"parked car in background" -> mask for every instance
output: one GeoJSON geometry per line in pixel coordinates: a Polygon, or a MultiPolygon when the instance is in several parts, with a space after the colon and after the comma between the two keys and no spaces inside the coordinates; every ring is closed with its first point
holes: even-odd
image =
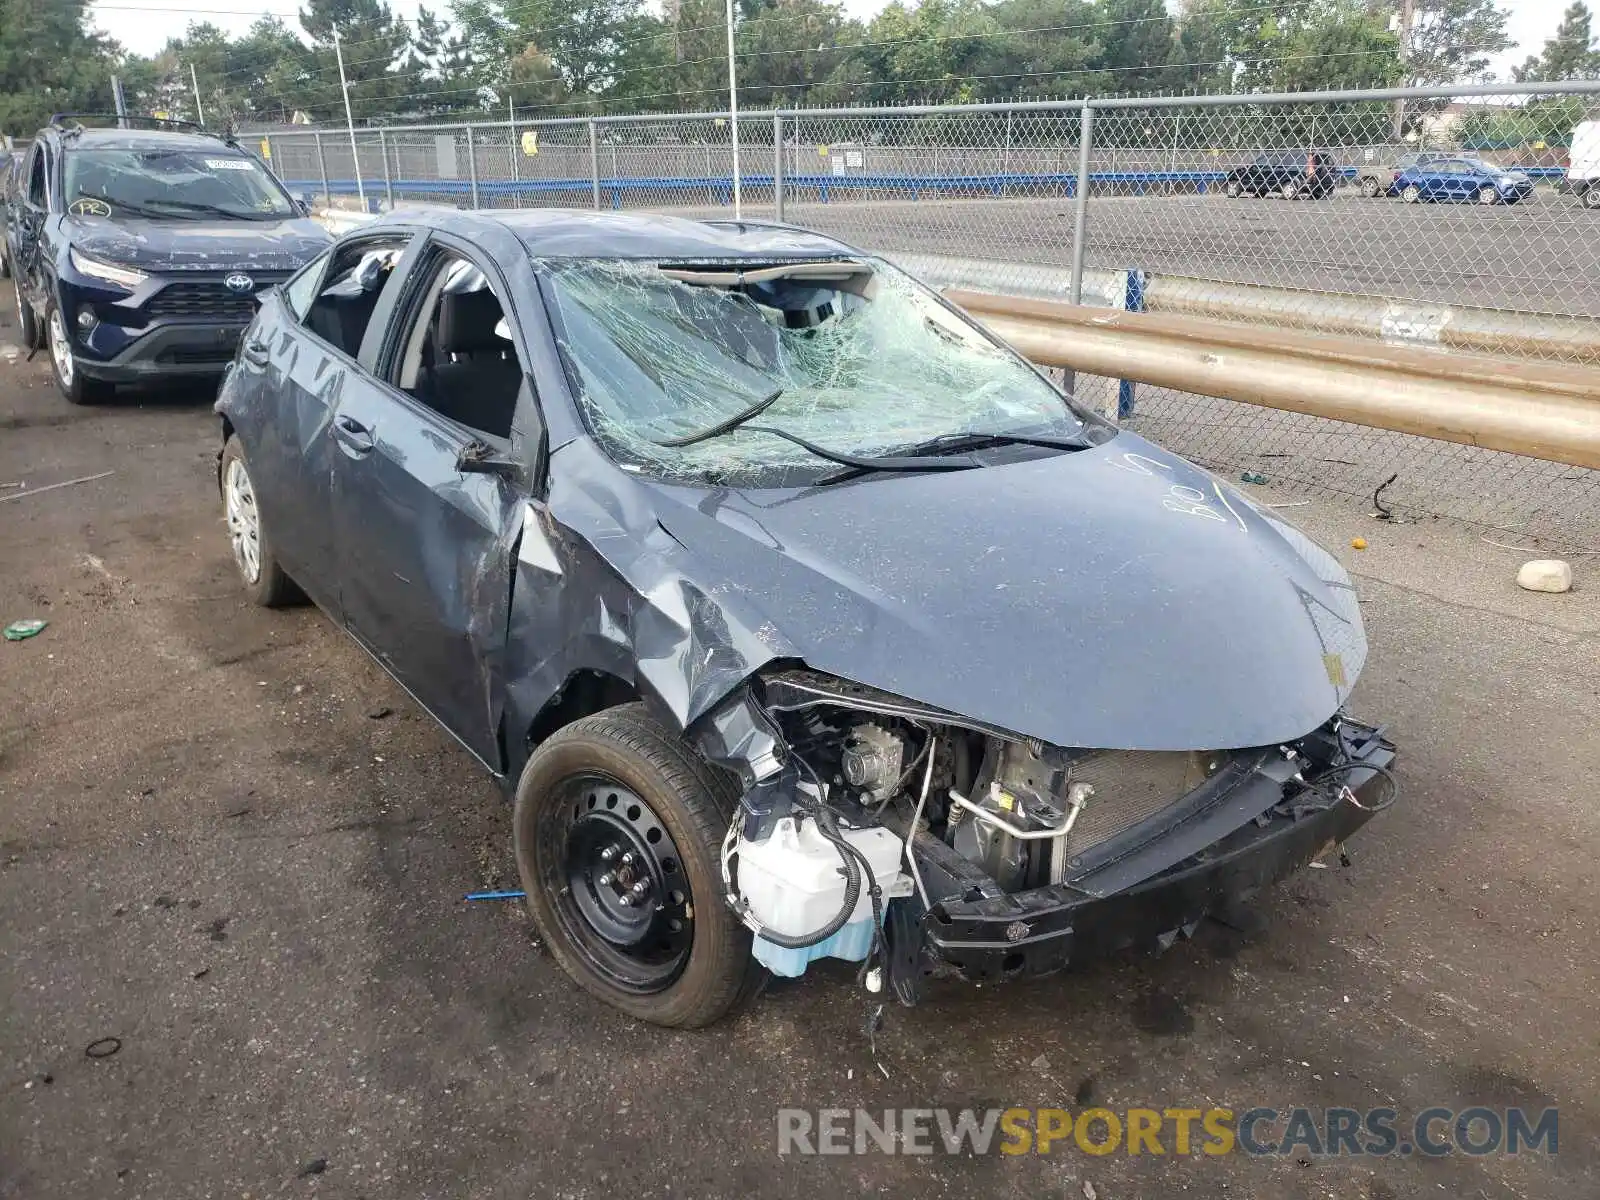
{"type": "Polygon", "coordinates": [[[1457,156],[1450,158],[1420,163],[1399,172],[1390,186],[1388,194],[1397,195],[1409,204],[1424,201],[1445,202],[1473,202],[1486,205],[1516,203],[1533,192],[1533,183],[1526,174],[1501,168],[1478,159],[1457,156]]]}
{"type": "Polygon", "coordinates": [[[1048,972],[1129,946],[1158,947],[1326,852],[1394,799],[1393,744],[1344,712],[1368,646],[1352,582],[1332,555],[1216,477],[1079,407],[1039,371],[934,292],[882,260],[822,235],[780,225],[545,209],[397,212],[358,228],[264,300],[219,393],[219,480],[229,545],[243,586],[263,606],[309,594],[516,796],[510,828],[526,899],[552,957],[589,993],[638,1018],[673,1026],[705,1026],[754,994],[766,969],[792,977],[823,956],[859,962],[868,985],[912,1004],[935,971],[987,982],[1048,972]]]}
{"type": "Polygon", "coordinates": [[[107,396],[116,384],[189,377],[218,378],[236,351],[240,334],[255,314],[257,295],[285,279],[332,240],[262,164],[232,141],[197,130],[178,132],[171,122],[142,121],[157,128],[89,128],[67,113],[40,132],[27,154],[6,225],[5,255],[14,276],[21,340],[30,349],[47,343],[56,384],[70,403],[87,403],[107,396]]]}
{"type": "Polygon", "coordinates": [[[1358,184],[1363,195],[1370,198],[1394,194],[1390,189],[1400,174],[1413,168],[1453,157],[1453,153],[1446,151],[1421,151],[1400,155],[1389,168],[1363,168],[1358,184]]]}
{"type": "MultiPolygon", "coordinates": [[[[0,234],[10,221],[10,214],[18,188],[17,182],[21,175],[20,166],[24,156],[21,151],[4,150],[0,152],[0,234]]],[[[0,239],[0,279],[11,278],[9,258],[5,251],[4,241],[0,239]]]]}
{"type": "Polygon", "coordinates": [[[1280,195],[1287,199],[1302,197],[1321,198],[1332,192],[1339,180],[1332,156],[1326,152],[1290,150],[1265,153],[1249,164],[1233,168],[1225,178],[1225,190],[1228,197],[1280,195]]]}
{"type": "Polygon", "coordinates": [[[1568,168],[1565,181],[1567,190],[1580,197],[1584,206],[1591,210],[1600,210],[1600,121],[1590,121],[1577,124],[1572,133],[1568,168]]]}

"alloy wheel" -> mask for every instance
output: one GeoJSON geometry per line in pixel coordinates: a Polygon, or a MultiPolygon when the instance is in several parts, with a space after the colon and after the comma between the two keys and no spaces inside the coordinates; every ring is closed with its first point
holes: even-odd
{"type": "Polygon", "coordinates": [[[261,565],[260,536],[260,520],[252,485],[243,461],[235,459],[228,463],[224,481],[225,511],[231,546],[236,562],[247,583],[254,584],[260,579],[261,565]]]}
{"type": "Polygon", "coordinates": [[[72,349],[59,308],[51,307],[48,328],[48,334],[52,359],[59,377],[64,388],[71,389],[74,379],[75,366],[72,349]]]}

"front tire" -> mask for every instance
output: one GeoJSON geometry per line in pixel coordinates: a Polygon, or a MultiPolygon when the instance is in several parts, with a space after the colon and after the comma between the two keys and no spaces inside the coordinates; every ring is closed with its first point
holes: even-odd
{"type": "Polygon", "coordinates": [[[765,974],[751,957],[751,936],[723,900],[719,848],[738,800],[732,779],[705,762],[680,735],[637,704],[627,704],[576,721],[546,740],[529,760],[517,787],[514,818],[515,855],[530,911],[556,961],[586,992],[637,1019],[669,1027],[699,1028],[720,1020],[755,994],[765,974]]]}
{"type": "Polygon", "coordinates": [[[1241,198],[1244,190],[1242,183],[1238,180],[1229,180],[1226,184],[1226,193],[1229,198],[1234,199],[1241,198]]]}
{"type": "Polygon", "coordinates": [[[59,390],[69,403],[76,405],[96,404],[110,398],[114,390],[112,386],[84,375],[75,360],[71,339],[58,305],[53,300],[48,307],[44,331],[50,355],[53,376],[59,390]]]}
{"type": "Polygon", "coordinates": [[[1600,210],[1600,185],[1592,184],[1585,189],[1582,199],[1583,206],[1590,210],[1600,210]]]}
{"type": "Polygon", "coordinates": [[[1378,180],[1373,177],[1362,177],[1360,184],[1361,194],[1367,198],[1376,198],[1379,194],[1380,189],[1378,180]]]}
{"type": "Polygon", "coordinates": [[[262,607],[274,608],[290,604],[299,598],[298,590],[278,563],[269,534],[262,520],[247,463],[237,436],[226,441],[219,465],[219,474],[231,551],[242,582],[252,602],[262,607]]]}
{"type": "Polygon", "coordinates": [[[1294,181],[1288,181],[1283,184],[1280,190],[1282,197],[1286,200],[1294,200],[1298,198],[1301,192],[1301,188],[1298,182],[1294,181]]]}
{"type": "Polygon", "coordinates": [[[1482,205],[1493,205],[1499,202],[1499,195],[1496,189],[1492,186],[1486,186],[1479,189],[1477,196],[1477,200],[1482,205]]]}

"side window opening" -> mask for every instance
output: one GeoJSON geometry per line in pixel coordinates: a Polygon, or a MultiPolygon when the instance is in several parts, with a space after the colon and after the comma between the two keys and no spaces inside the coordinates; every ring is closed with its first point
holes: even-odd
{"type": "Polygon", "coordinates": [[[509,438],[516,403],[524,377],[502,306],[482,271],[467,260],[448,253],[441,255],[415,310],[415,321],[401,345],[394,380],[396,386],[436,412],[468,428],[499,439],[509,438]]]}
{"type": "Polygon", "coordinates": [[[32,154],[27,195],[29,203],[41,208],[47,207],[46,164],[46,153],[43,145],[38,145],[32,154]]]}
{"type": "Polygon", "coordinates": [[[305,320],[326,266],[329,254],[325,252],[312,260],[282,287],[283,300],[297,319],[305,320]]]}
{"type": "Polygon", "coordinates": [[[353,359],[357,356],[364,336],[384,288],[403,254],[409,238],[364,242],[338,249],[325,283],[311,305],[304,321],[310,330],[353,359]]]}

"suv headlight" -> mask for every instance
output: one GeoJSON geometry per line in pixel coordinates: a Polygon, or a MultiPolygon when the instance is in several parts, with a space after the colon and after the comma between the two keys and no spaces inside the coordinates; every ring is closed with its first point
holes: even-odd
{"type": "Polygon", "coordinates": [[[149,277],[146,273],[130,268],[119,266],[96,259],[83,254],[74,248],[69,251],[69,262],[73,269],[87,276],[106,281],[131,290],[149,277]]]}

